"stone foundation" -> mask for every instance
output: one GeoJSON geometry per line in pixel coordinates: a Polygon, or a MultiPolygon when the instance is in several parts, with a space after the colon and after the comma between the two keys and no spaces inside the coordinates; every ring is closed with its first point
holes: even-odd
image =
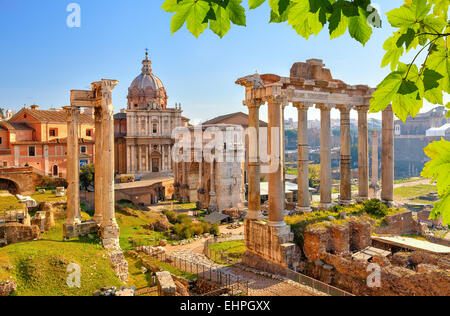
{"type": "Polygon", "coordinates": [[[310,276],[359,296],[450,296],[450,290],[448,258],[444,257],[430,255],[417,252],[415,252],[393,257],[390,261],[386,258],[384,263],[380,264],[381,270],[381,287],[367,287],[367,279],[372,271],[368,269],[369,262],[357,260],[327,253],[321,253],[319,261],[304,263],[300,271],[310,276]]]}
{"type": "Polygon", "coordinates": [[[98,233],[99,230],[96,222],[91,220],[92,221],[87,221],[80,223],[76,223],[72,224],[64,223],[63,226],[63,233],[64,239],[70,239],[78,237],[86,236],[90,234],[98,233]]]}
{"type": "Polygon", "coordinates": [[[118,250],[120,251],[114,251],[109,253],[108,255],[111,262],[113,266],[114,271],[117,277],[123,282],[128,282],[129,278],[128,266],[128,262],[125,259],[123,252],[123,251],[118,250]]]}
{"type": "Polygon", "coordinates": [[[8,224],[0,226],[0,236],[4,236],[5,241],[7,245],[15,243],[35,240],[40,238],[40,228],[35,225],[28,226],[30,225],[25,225],[18,223],[10,223],[8,224]]]}
{"type": "Polygon", "coordinates": [[[268,272],[277,273],[282,269],[290,268],[295,269],[301,257],[300,249],[292,242],[294,235],[290,231],[290,226],[276,227],[270,226],[264,222],[245,219],[244,223],[246,232],[245,241],[247,250],[243,256],[243,263],[251,267],[268,272]]]}
{"type": "Polygon", "coordinates": [[[415,234],[420,233],[421,229],[419,223],[413,219],[412,211],[406,211],[400,213],[388,216],[385,217],[386,226],[377,228],[375,232],[379,234],[403,235],[406,234],[415,234]]]}
{"type": "Polygon", "coordinates": [[[358,251],[366,248],[372,245],[371,233],[372,232],[370,223],[362,221],[352,221],[342,225],[336,225],[313,227],[306,230],[304,234],[304,241],[303,250],[309,261],[313,262],[319,260],[322,253],[330,252],[335,254],[346,255],[350,254],[351,250],[358,251]]]}

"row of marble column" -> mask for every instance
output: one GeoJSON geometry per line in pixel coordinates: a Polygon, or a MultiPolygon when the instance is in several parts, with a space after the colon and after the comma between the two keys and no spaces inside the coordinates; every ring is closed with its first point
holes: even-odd
{"type": "MultiPolygon", "coordinates": [[[[104,227],[117,226],[114,213],[114,122],[112,109],[108,110],[96,106],[95,111],[95,211],[94,220],[100,225],[104,227]]],[[[78,130],[80,110],[78,107],[66,107],[67,119],[67,128],[68,132],[67,145],[67,180],[68,184],[67,203],[67,223],[71,225],[81,223],[79,178],[80,166],[78,145],[79,139],[78,130]]]]}
{"type": "MultiPolygon", "coordinates": [[[[272,97],[264,99],[254,99],[243,102],[249,108],[249,128],[257,132],[250,134],[249,150],[248,209],[248,218],[255,219],[260,218],[260,170],[259,147],[259,107],[268,101],[268,112],[269,144],[271,139],[270,132],[278,129],[280,144],[284,144],[284,108],[288,101],[280,97],[272,97]]],[[[332,206],[331,134],[331,110],[334,106],[327,104],[316,104],[316,108],[320,109],[321,113],[320,156],[320,201],[319,208],[326,209],[332,206]]],[[[301,102],[292,103],[298,110],[298,208],[304,211],[311,210],[310,206],[308,158],[309,150],[307,128],[308,117],[307,110],[314,105],[301,102]]],[[[383,201],[389,204],[393,202],[394,162],[394,125],[392,109],[388,107],[383,113],[382,142],[382,190],[381,197],[383,201]]],[[[352,202],[351,177],[352,179],[351,164],[350,112],[353,107],[345,105],[339,105],[335,107],[340,111],[341,128],[340,137],[341,146],[340,167],[341,178],[340,187],[340,204],[347,205],[352,202]]],[[[368,144],[368,106],[358,106],[354,108],[358,111],[358,132],[359,186],[358,201],[368,200],[369,196],[369,167],[368,144]]],[[[284,146],[280,146],[280,156],[278,170],[269,174],[269,225],[280,226],[284,225],[284,153],[284,146]]]]}

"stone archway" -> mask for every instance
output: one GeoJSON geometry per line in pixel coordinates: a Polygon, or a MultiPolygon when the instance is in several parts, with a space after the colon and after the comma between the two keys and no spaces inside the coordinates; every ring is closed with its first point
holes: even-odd
{"type": "Polygon", "coordinates": [[[0,178],[0,191],[8,191],[10,194],[15,195],[19,193],[19,188],[17,184],[13,181],[8,179],[0,178]]]}

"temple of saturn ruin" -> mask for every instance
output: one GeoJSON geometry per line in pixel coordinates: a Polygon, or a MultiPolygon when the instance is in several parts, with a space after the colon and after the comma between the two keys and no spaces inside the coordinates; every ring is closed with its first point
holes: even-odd
{"type": "Polygon", "coordinates": [[[112,91],[119,82],[115,80],[102,79],[101,81],[92,83],[90,91],[71,90],[71,106],[64,108],[67,112],[67,128],[68,132],[67,147],[67,179],[68,183],[67,202],[67,221],[63,226],[63,233],[65,239],[86,235],[93,232],[99,232],[104,248],[112,250],[119,249],[119,228],[115,219],[114,198],[114,126],[112,98],[112,91]],[[94,108],[95,124],[95,215],[92,221],[81,222],[79,180],[79,154],[78,145],[79,137],[78,133],[80,108],[94,108]]]}
{"type": "MultiPolygon", "coordinates": [[[[340,170],[341,178],[339,203],[346,206],[352,202],[351,186],[350,119],[350,110],[355,109],[358,113],[359,190],[357,201],[369,200],[368,112],[371,95],[376,90],[364,85],[349,86],[340,80],[333,79],[330,70],[325,68],[322,60],[312,59],[304,63],[296,63],[291,67],[290,77],[282,77],[272,74],[259,75],[258,73],[238,79],[236,83],[245,87],[245,99],[243,103],[249,110],[249,128],[254,128],[257,133],[250,134],[249,159],[248,212],[245,221],[245,239],[247,250],[243,258],[244,263],[263,270],[276,272],[277,267],[287,267],[294,268],[300,253],[299,249],[293,242],[293,235],[284,220],[285,212],[284,173],[284,146],[279,146],[279,152],[270,152],[270,159],[277,162],[276,170],[269,174],[269,209],[268,222],[261,221],[260,188],[259,125],[259,108],[268,102],[268,116],[269,134],[278,133],[278,135],[269,135],[268,142],[275,139],[284,145],[284,108],[291,103],[298,111],[298,210],[311,211],[309,194],[307,126],[309,108],[314,106],[321,111],[321,131],[320,168],[321,172],[319,209],[327,209],[332,207],[331,140],[330,112],[332,108],[339,109],[341,117],[341,157],[340,170]]],[[[392,108],[388,107],[382,114],[382,150],[381,199],[387,204],[393,204],[394,160],[394,125],[392,108]]]]}

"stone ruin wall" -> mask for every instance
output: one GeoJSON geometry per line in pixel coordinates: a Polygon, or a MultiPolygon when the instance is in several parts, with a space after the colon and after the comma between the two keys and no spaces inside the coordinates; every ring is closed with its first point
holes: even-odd
{"type": "Polygon", "coordinates": [[[240,162],[223,162],[217,164],[216,171],[216,184],[217,204],[219,211],[231,208],[238,207],[241,202],[242,174],[242,168],[240,162]]]}
{"type": "Polygon", "coordinates": [[[342,255],[347,255],[351,254],[351,251],[356,251],[364,249],[370,246],[372,242],[371,238],[372,230],[370,223],[362,221],[351,221],[342,225],[331,225],[327,227],[310,228],[305,231],[304,236],[304,243],[303,250],[306,257],[310,262],[313,262],[320,259],[320,255],[323,253],[332,253],[342,255]]]}
{"type": "Polygon", "coordinates": [[[282,274],[286,268],[292,268],[300,261],[301,255],[300,249],[292,242],[294,234],[290,232],[290,226],[278,227],[269,226],[266,222],[254,221],[246,219],[244,223],[245,227],[245,231],[252,231],[252,234],[246,234],[245,239],[247,250],[244,254],[243,259],[243,263],[247,265],[263,271],[282,274]]]}
{"type": "MultiPolygon", "coordinates": [[[[358,295],[408,296],[413,295],[450,295],[450,256],[435,255],[422,252],[396,253],[390,259],[374,255],[372,262],[381,265],[381,288],[368,288],[367,279],[373,270],[368,269],[370,262],[352,259],[351,252],[361,250],[372,245],[371,235],[372,227],[369,222],[359,220],[340,225],[331,225],[327,227],[321,227],[308,229],[305,234],[303,251],[308,261],[301,262],[299,268],[301,272],[324,282],[358,295]]],[[[411,232],[417,225],[408,212],[393,215],[384,231],[411,232]],[[398,228],[392,227],[393,223],[400,226],[398,228]]]]}

